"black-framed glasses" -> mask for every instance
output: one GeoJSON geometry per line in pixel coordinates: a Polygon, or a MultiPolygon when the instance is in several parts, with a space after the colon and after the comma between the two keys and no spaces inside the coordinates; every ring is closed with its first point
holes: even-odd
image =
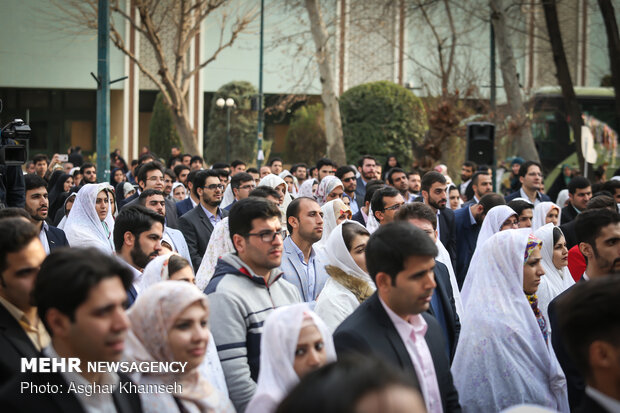
{"type": "Polygon", "coordinates": [[[256,185],[254,184],[247,184],[249,185],[245,185],[238,187],[241,189],[248,189],[252,190],[256,188],[256,185]]]}
{"type": "Polygon", "coordinates": [[[395,211],[397,210],[405,204],[403,203],[398,203],[400,204],[396,204],[389,207],[385,207],[384,210],[395,211]]]}
{"type": "Polygon", "coordinates": [[[279,235],[283,239],[285,238],[286,234],[286,230],[280,229],[282,230],[276,231],[264,231],[257,233],[248,233],[245,235],[250,236],[256,236],[260,237],[261,241],[265,242],[266,243],[270,243],[274,241],[276,236],[279,235]]]}
{"type": "Polygon", "coordinates": [[[213,190],[218,189],[223,190],[225,186],[222,184],[210,184],[212,185],[207,185],[202,187],[202,188],[206,188],[210,190],[213,190]]]}
{"type": "Polygon", "coordinates": [[[345,178],[341,180],[344,182],[348,182],[356,180],[356,178],[354,177],[348,177],[350,178],[345,178]]]}

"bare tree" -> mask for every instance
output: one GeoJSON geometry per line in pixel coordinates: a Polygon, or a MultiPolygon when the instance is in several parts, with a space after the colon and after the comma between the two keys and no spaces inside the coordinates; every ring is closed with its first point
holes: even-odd
{"type": "Polygon", "coordinates": [[[321,13],[319,0],[305,0],[305,4],[309,17],[312,34],[316,49],[315,57],[319,68],[321,87],[322,92],[321,94],[324,107],[327,148],[327,156],[340,165],[346,164],[346,158],[339,105],[331,62],[331,57],[328,45],[328,32],[321,13]]]}
{"type": "MultiPolygon", "coordinates": [[[[192,77],[216,59],[223,50],[232,46],[239,35],[246,31],[256,15],[255,9],[244,12],[239,9],[233,22],[226,8],[231,6],[229,0],[134,0],[130,2],[137,12],[138,19],[133,19],[130,12],[124,9],[120,0],[111,0],[110,37],[113,44],[133,62],[140,70],[161,92],[166,103],[171,109],[176,127],[185,151],[192,153],[202,153],[202,148],[198,148],[196,131],[191,128],[188,100],[188,94],[192,77]],[[203,22],[210,16],[214,16],[219,11],[220,32],[218,42],[210,56],[195,65],[189,58],[189,52],[194,38],[201,33],[203,22]],[[150,67],[129,48],[127,41],[120,33],[119,27],[127,22],[152,49],[155,60],[155,67],[150,67]],[[167,30],[173,30],[174,42],[167,43],[164,38],[167,30]]],[[[71,24],[95,29],[97,20],[97,0],[67,0],[55,2],[64,19],[71,24]]]]}

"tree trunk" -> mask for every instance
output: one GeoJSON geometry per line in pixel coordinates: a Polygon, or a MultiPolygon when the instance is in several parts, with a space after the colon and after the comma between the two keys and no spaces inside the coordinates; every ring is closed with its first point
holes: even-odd
{"type": "Polygon", "coordinates": [[[182,110],[171,109],[172,115],[177,131],[182,143],[184,152],[194,155],[198,155],[203,153],[202,148],[198,148],[197,143],[196,135],[191,126],[187,112],[182,110]]]}
{"type": "MultiPolygon", "coordinates": [[[[575,94],[571,77],[563,46],[559,23],[557,13],[556,0],[542,0],[542,4],[545,16],[546,24],[556,69],[556,77],[561,88],[569,124],[572,128],[574,135],[577,154],[580,168],[584,166],[584,158],[581,146],[581,128],[583,124],[582,114],[575,94]]],[[[583,172],[586,177],[590,167],[588,167],[583,172]]]]}
{"type": "Polygon", "coordinates": [[[338,99],[336,93],[335,83],[330,61],[330,55],[328,49],[328,35],[326,27],[321,14],[319,0],[305,0],[305,4],[310,20],[310,26],[316,48],[316,57],[319,68],[320,78],[322,93],[321,95],[324,106],[325,121],[327,148],[327,156],[339,165],[346,165],[346,155],[344,145],[340,112],[338,99]]]}
{"type": "Polygon", "coordinates": [[[505,8],[503,0],[490,0],[489,3],[493,13],[492,18],[493,29],[495,33],[495,38],[500,59],[500,64],[504,88],[506,94],[509,111],[512,121],[512,127],[509,131],[513,136],[518,144],[518,155],[527,160],[541,161],[533,139],[530,126],[522,100],[512,45],[504,12],[505,8]]]}
{"type": "Polygon", "coordinates": [[[617,23],[615,17],[615,13],[613,5],[610,0],[598,0],[599,5],[605,25],[608,43],[608,47],[611,70],[612,83],[615,94],[616,119],[620,123],[620,41],[617,23]]]}

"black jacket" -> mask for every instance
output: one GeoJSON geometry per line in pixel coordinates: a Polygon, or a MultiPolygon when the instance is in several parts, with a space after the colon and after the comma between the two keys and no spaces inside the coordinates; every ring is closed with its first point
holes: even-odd
{"type": "Polygon", "coordinates": [[[0,304],[0,386],[6,383],[20,372],[22,357],[31,358],[42,356],[18,322],[8,311],[4,306],[0,304]]]}
{"type": "Polygon", "coordinates": [[[66,247],[70,247],[66,237],[64,231],[53,226],[48,226],[48,230],[46,232],[48,243],[50,250],[50,252],[57,248],[66,247]]]}
{"type": "MultiPolygon", "coordinates": [[[[360,353],[366,355],[374,355],[393,365],[402,369],[418,383],[419,383],[414,367],[404,343],[382,305],[376,292],[360,305],[336,330],[334,334],[334,341],[338,357],[348,353],[360,353]]],[[[444,412],[448,413],[461,411],[457,392],[454,386],[448,358],[444,352],[445,342],[441,328],[435,319],[430,314],[422,313],[428,327],[425,338],[433,359],[444,412]]]]}
{"type": "MultiPolygon", "coordinates": [[[[179,220],[179,230],[183,233],[189,250],[190,256],[192,260],[193,268],[198,269],[200,265],[210,239],[211,234],[214,228],[211,222],[200,204],[185,214],[179,220]]],[[[224,210],[220,210],[222,218],[228,216],[228,211],[224,210]]]]}
{"type": "MultiPolygon", "coordinates": [[[[176,207],[175,202],[165,198],[165,206],[166,210],[165,217],[166,221],[165,222],[166,226],[174,229],[178,229],[178,219],[176,207]]],[[[139,205],[138,200],[139,196],[137,192],[136,193],[123,201],[122,205],[119,205],[119,210],[127,206],[134,205],[139,205]]]]}
{"type": "Polygon", "coordinates": [[[576,218],[578,214],[574,207],[569,203],[566,207],[562,208],[561,213],[561,223],[559,224],[563,225],[568,223],[572,221],[576,218]]]}
{"type": "Polygon", "coordinates": [[[476,245],[480,227],[478,223],[471,225],[470,209],[465,207],[455,211],[455,228],[457,252],[456,266],[454,268],[459,288],[462,288],[476,245]]]}
{"type": "MultiPolygon", "coordinates": [[[[446,339],[450,350],[449,356],[451,362],[454,356],[460,332],[460,321],[456,311],[454,298],[449,273],[447,268],[443,263],[436,261],[434,272],[437,286],[434,292],[438,297],[441,303],[446,325],[447,335],[446,339]]],[[[430,305],[428,312],[434,316],[436,315],[430,305]]]]}

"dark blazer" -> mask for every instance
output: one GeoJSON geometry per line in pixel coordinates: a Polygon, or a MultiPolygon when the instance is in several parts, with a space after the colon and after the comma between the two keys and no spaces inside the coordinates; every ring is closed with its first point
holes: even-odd
{"type": "Polygon", "coordinates": [[[569,222],[560,226],[560,228],[563,233],[569,250],[573,247],[579,243],[576,233],[575,228],[575,219],[569,222]]]}
{"type": "Polygon", "coordinates": [[[6,383],[20,372],[21,364],[20,357],[33,358],[40,357],[41,355],[18,322],[8,311],[4,306],[0,304],[0,386],[6,383]]]}
{"type": "Polygon", "coordinates": [[[455,224],[456,246],[457,253],[456,264],[454,268],[459,288],[462,288],[469,266],[472,257],[475,249],[478,236],[481,226],[477,224],[471,225],[470,212],[469,208],[461,208],[455,212],[455,224]]]}
{"type": "MultiPolygon", "coordinates": [[[[166,221],[165,222],[166,226],[174,229],[178,229],[178,217],[175,202],[169,199],[165,198],[165,206],[166,210],[165,217],[166,221]]],[[[123,207],[128,206],[135,205],[139,205],[138,200],[138,195],[137,193],[126,199],[129,202],[124,203],[123,207]]]]}
{"type": "Polygon", "coordinates": [[[222,209],[228,211],[229,213],[232,206],[238,201],[235,199],[234,198],[233,202],[224,208],[222,209]]]}
{"type": "Polygon", "coordinates": [[[366,223],[362,214],[361,207],[360,209],[357,213],[353,215],[351,219],[358,222],[365,227],[366,225],[366,223]]]}
{"type": "Polygon", "coordinates": [[[588,395],[584,393],[583,398],[581,404],[577,408],[572,410],[573,413],[611,413],[588,395]]]}
{"type": "MultiPolygon", "coordinates": [[[[213,230],[213,226],[200,204],[182,216],[179,220],[179,229],[184,235],[192,261],[193,267],[197,269],[199,268],[213,230]]],[[[222,218],[228,216],[228,211],[220,210],[222,218]]]]}
{"type": "Polygon", "coordinates": [[[194,207],[190,198],[189,197],[184,200],[177,203],[176,202],[177,216],[179,218],[194,208],[194,207]]]}
{"type": "MultiPolygon", "coordinates": [[[[374,355],[403,370],[419,383],[414,367],[406,348],[391,320],[382,305],[376,292],[360,305],[349,317],[344,320],[334,333],[334,341],[338,357],[350,353],[360,353],[366,355],[374,355]]],[[[431,315],[425,313],[421,314],[429,326],[425,336],[434,364],[444,412],[448,413],[461,411],[458,399],[458,394],[454,386],[448,358],[444,352],[445,342],[441,328],[435,319],[431,315]]]]}
{"type": "MultiPolygon", "coordinates": [[[[520,189],[510,194],[505,197],[505,202],[508,203],[513,200],[517,198],[521,197],[520,190],[520,189]]],[[[543,202],[547,202],[545,201],[551,202],[551,200],[549,196],[545,194],[538,192],[538,196],[540,201],[543,202]]]]}
{"type": "MultiPolygon", "coordinates": [[[[453,359],[455,352],[461,327],[459,318],[457,314],[453,294],[453,290],[450,281],[450,276],[447,268],[443,263],[436,261],[434,270],[435,280],[437,286],[434,292],[437,296],[441,304],[446,325],[447,336],[445,336],[448,343],[450,362],[453,359]]],[[[430,305],[427,312],[436,317],[436,315],[430,305]]]]}
{"type": "Polygon", "coordinates": [[[50,252],[57,248],[66,247],[70,247],[64,231],[53,226],[48,226],[48,230],[46,232],[50,252]]]}
{"type": "MultiPolygon", "coordinates": [[[[584,396],[585,384],[583,377],[571,359],[562,340],[562,336],[557,313],[557,304],[566,294],[572,287],[559,295],[551,301],[548,307],[549,324],[552,332],[551,339],[555,355],[563,370],[567,380],[567,386],[569,403],[571,410],[575,409],[581,403],[584,396]]],[[[578,282],[586,282],[583,278],[578,282]]]]}
{"type": "MultiPolygon", "coordinates": [[[[14,378],[0,390],[0,405],[4,411],[16,413],[32,413],[36,412],[57,413],[63,413],[67,412],[76,413],[85,412],[75,393],[68,391],[70,385],[60,373],[35,373],[30,372],[21,374],[14,378]],[[39,393],[26,390],[22,392],[20,387],[22,382],[29,382],[39,386],[58,386],[60,391],[56,393],[48,392],[39,393]]],[[[117,413],[142,413],[142,408],[139,394],[132,392],[120,392],[120,385],[112,395],[117,413]]],[[[128,376],[119,373],[121,384],[131,382],[128,376]]]]}
{"type": "Polygon", "coordinates": [[[448,252],[454,269],[456,266],[456,259],[457,255],[456,244],[455,215],[453,211],[449,208],[444,208],[439,215],[438,224],[440,231],[440,240],[448,252]]]}
{"type": "Polygon", "coordinates": [[[574,207],[570,203],[562,209],[561,212],[561,223],[559,224],[563,225],[568,223],[572,221],[576,218],[578,214],[574,207]]]}
{"type": "Polygon", "coordinates": [[[356,181],[357,183],[355,194],[356,194],[356,198],[358,201],[358,206],[361,203],[363,207],[366,191],[366,187],[362,177],[360,177],[362,176],[358,177],[356,181]]]}

